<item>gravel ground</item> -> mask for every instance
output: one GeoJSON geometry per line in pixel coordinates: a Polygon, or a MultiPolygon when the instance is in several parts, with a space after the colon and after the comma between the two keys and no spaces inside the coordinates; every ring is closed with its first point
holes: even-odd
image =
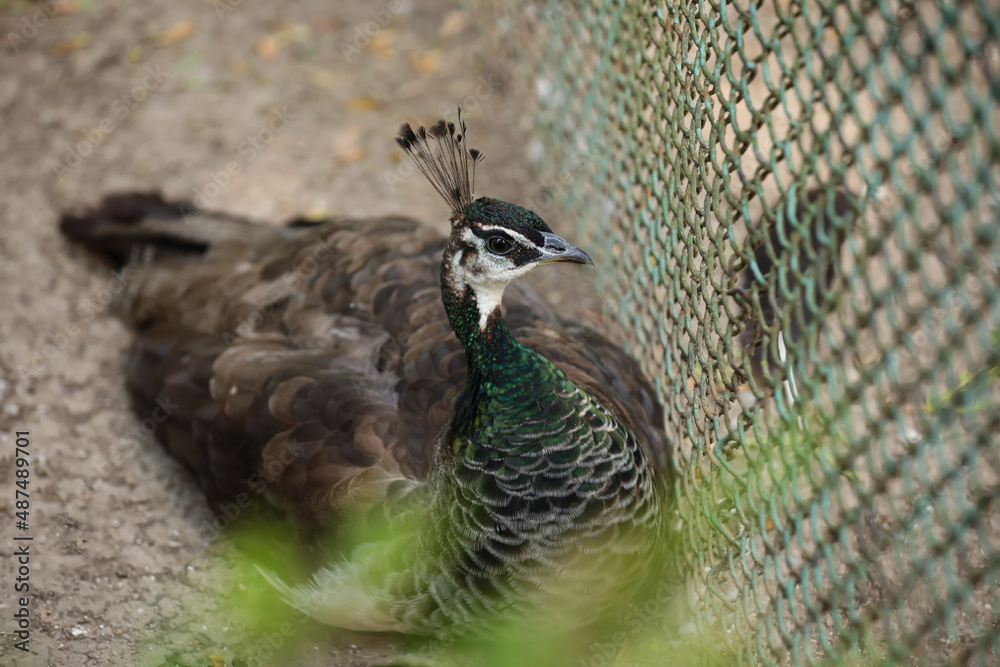
{"type": "MultiPolygon", "coordinates": [[[[4,54],[0,60],[0,276],[0,479],[1,663],[15,665],[276,665],[267,647],[296,635],[294,656],[281,657],[281,664],[365,665],[396,650],[399,638],[331,634],[327,629],[298,625],[283,635],[282,608],[275,612],[275,633],[255,635],[227,612],[225,601],[246,576],[233,568],[224,539],[205,545],[200,528],[211,516],[191,477],[142,432],[142,422],[129,411],[119,368],[130,333],[106,308],[117,283],[109,268],[63,241],[56,229],[59,210],[78,208],[114,191],[160,189],[168,196],[274,223],[303,212],[359,216],[404,213],[445,226],[447,208],[421,178],[404,177],[393,137],[402,120],[432,121],[461,102],[469,111],[473,141],[490,159],[480,172],[481,191],[518,202],[538,197],[542,175],[532,165],[530,105],[517,90],[530,90],[498,47],[496,34],[521,18],[485,3],[475,7],[438,0],[389,0],[370,3],[299,1],[258,6],[238,0],[133,3],[122,0],[52,0],[44,3],[0,2],[4,54]],[[13,615],[20,607],[13,587],[18,564],[11,553],[30,544],[30,651],[19,650],[13,615]],[[28,530],[15,526],[15,434],[17,430],[31,434],[28,530]]],[[[569,283],[545,283],[546,293],[558,302],[569,283]]],[[[575,313],[592,304],[572,289],[575,313]]],[[[556,229],[570,225],[547,217],[556,229]]]]}

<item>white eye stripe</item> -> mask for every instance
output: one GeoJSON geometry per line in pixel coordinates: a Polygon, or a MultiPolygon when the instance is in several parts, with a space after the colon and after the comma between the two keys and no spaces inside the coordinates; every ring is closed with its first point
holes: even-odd
{"type": "Polygon", "coordinates": [[[509,236],[518,240],[525,245],[534,246],[534,243],[524,235],[504,227],[492,225],[479,225],[479,228],[484,231],[500,231],[509,236]]]}

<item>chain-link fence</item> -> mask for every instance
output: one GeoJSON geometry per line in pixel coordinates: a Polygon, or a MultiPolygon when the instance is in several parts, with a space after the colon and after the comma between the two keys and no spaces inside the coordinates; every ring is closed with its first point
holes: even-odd
{"type": "Polygon", "coordinates": [[[712,637],[715,660],[770,664],[994,664],[1000,643],[1000,458],[995,437],[1000,419],[1000,112],[1000,4],[993,2],[800,1],[649,3],[620,0],[578,4],[565,0],[542,5],[547,44],[536,84],[550,171],[559,175],[550,192],[564,220],[578,219],[582,247],[604,249],[603,288],[636,353],[658,385],[675,447],[678,553],[697,633],[712,637]]]}

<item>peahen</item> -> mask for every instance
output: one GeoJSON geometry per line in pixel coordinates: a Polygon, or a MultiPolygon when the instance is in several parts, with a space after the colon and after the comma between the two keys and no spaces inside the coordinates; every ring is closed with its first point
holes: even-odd
{"type": "Polygon", "coordinates": [[[590,256],[556,235],[537,214],[515,205],[472,194],[479,153],[468,147],[461,116],[458,125],[441,121],[428,129],[403,126],[397,140],[452,208],[450,237],[406,218],[296,222],[282,228],[260,226],[145,195],[118,195],[82,216],[63,216],[64,234],[130,267],[131,279],[117,308],[137,332],[126,363],[127,385],[140,414],[171,405],[167,421],[156,433],[174,456],[193,470],[212,505],[222,508],[261,496],[301,528],[335,527],[352,516],[378,517],[390,526],[389,538],[357,547],[345,558],[333,558],[306,583],[293,586],[271,577],[288,603],[325,623],[344,628],[438,636],[495,633],[498,627],[544,632],[594,623],[641,593],[656,574],[663,552],[670,446],[653,388],[625,352],[587,327],[559,318],[528,287],[507,284],[538,266],[558,262],[592,264],[590,256]]]}

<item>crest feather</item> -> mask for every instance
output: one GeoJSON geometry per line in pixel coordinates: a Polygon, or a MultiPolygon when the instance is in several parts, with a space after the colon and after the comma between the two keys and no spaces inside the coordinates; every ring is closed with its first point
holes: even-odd
{"type": "Polygon", "coordinates": [[[461,215],[473,201],[476,164],[484,159],[484,155],[476,149],[467,149],[467,127],[458,108],[458,124],[440,120],[428,129],[421,125],[416,131],[407,123],[402,125],[396,140],[399,145],[410,157],[418,168],[447,202],[455,215],[461,215]]]}

